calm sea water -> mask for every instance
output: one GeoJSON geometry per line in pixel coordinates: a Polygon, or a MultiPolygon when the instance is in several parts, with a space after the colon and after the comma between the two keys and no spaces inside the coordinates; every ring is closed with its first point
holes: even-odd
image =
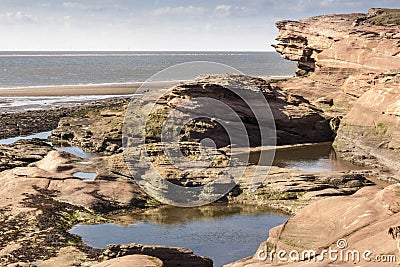
{"type": "Polygon", "coordinates": [[[294,63],[283,59],[278,53],[272,52],[0,52],[0,88],[9,88],[35,86],[70,85],[142,82],[154,74],[166,68],[179,63],[194,61],[211,61],[225,64],[235,68],[248,75],[263,76],[290,76],[294,74],[295,68],[294,63]]]}

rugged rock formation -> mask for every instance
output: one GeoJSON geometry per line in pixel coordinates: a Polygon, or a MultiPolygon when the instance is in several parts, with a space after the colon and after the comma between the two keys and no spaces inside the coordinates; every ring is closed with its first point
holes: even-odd
{"type": "Polygon", "coordinates": [[[31,140],[25,141],[24,140],[8,145],[0,145],[0,172],[4,170],[13,168],[18,167],[24,167],[28,165],[33,162],[41,160],[48,152],[52,150],[52,147],[48,144],[42,141],[38,140],[31,140]]]}
{"type": "Polygon", "coordinates": [[[253,192],[250,192],[248,186],[250,182],[249,176],[245,176],[240,184],[241,194],[235,194],[234,190],[229,196],[229,200],[234,203],[243,203],[261,205],[266,205],[276,209],[283,210],[289,213],[294,214],[312,202],[323,198],[344,195],[350,195],[356,192],[361,188],[374,184],[365,178],[375,177],[378,173],[371,171],[330,172],[316,173],[308,173],[294,170],[272,167],[259,188],[253,192]]]}
{"type": "MultiPolygon", "coordinates": [[[[224,102],[236,112],[243,122],[247,129],[251,146],[260,146],[260,136],[258,126],[251,108],[241,99],[225,88],[235,88],[262,93],[267,99],[275,119],[277,131],[277,144],[288,144],[329,141],[333,140],[333,133],[329,126],[329,120],[323,116],[322,112],[303,98],[271,87],[267,82],[261,79],[235,75],[215,75],[200,77],[193,82],[178,85],[165,92],[165,94],[154,108],[148,119],[147,136],[148,140],[159,141],[160,129],[165,118],[174,107],[186,99],[197,97],[208,97],[224,102]]],[[[51,140],[56,143],[64,142],[81,147],[86,151],[110,154],[122,152],[122,123],[124,119],[126,107],[125,102],[121,101],[115,105],[97,109],[89,108],[81,110],[61,119],[57,128],[53,130],[51,140]]],[[[229,146],[229,138],[217,122],[205,118],[189,121],[182,130],[180,137],[181,141],[195,142],[210,136],[216,143],[218,147],[229,146]]],[[[257,106],[256,109],[265,108],[257,106]]]]}
{"type": "Polygon", "coordinates": [[[392,171],[392,178],[399,181],[400,161],[400,123],[399,119],[400,115],[400,73],[387,75],[383,74],[378,76],[372,81],[370,90],[365,93],[355,102],[354,106],[342,121],[335,143],[336,150],[340,152],[342,156],[361,165],[370,165],[375,166],[384,165],[387,169],[392,171]]]}
{"type": "MultiPolygon", "coordinates": [[[[192,82],[183,83],[164,90],[161,98],[155,98],[156,104],[152,109],[149,115],[146,127],[146,139],[150,142],[159,142],[161,137],[161,129],[166,119],[174,112],[176,127],[182,127],[179,136],[180,141],[197,142],[205,138],[211,138],[218,148],[230,145],[229,137],[235,136],[233,133],[227,133],[216,119],[224,120],[231,129],[240,129],[242,123],[248,132],[242,133],[246,137],[238,139],[248,139],[251,147],[261,146],[261,141],[259,124],[273,123],[272,118],[261,118],[266,121],[258,122],[254,114],[258,112],[268,114],[268,108],[265,103],[259,101],[260,97],[264,96],[268,103],[275,120],[277,140],[278,145],[326,141],[333,140],[333,133],[329,126],[329,120],[323,116],[322,112],[302,97],[284,92],[278,88],[271,87],[269,83],[262,79],[239,75],[206,75],[198,77],[192,82]],[[197,100],[203,98],[211,99],[219,103],[223,103],[230,108],[237,118],[221,111],[219,106],[215,106],[214,102],[197,100]],[[196,118],[185,123],[186,117],[196,118]],[[216,118],[205,118],[214,113],[216,118]],[[182,125],[179,124],[182,119],[182,125]]],[[[128,116],[134,118],[143,111],[135,109],[137,107],[144,109],[152,103],[147,99],[154,99],[151,94],[156,94],[149,91],[149,96],[139,100],[140,104],[129,110],[128,116]]],[[[244,144],[234,144],[239,147],[244,144]]],[[[234,133],[241,137],[240,133],[234,133]]]]}
{"type": "MultiPolygon", "coordinates": [[[[400,218],[398,198],[400,187],[398,184],[381,189],[377,187],[365,187],[352,196],[338,197],[333,197],[315,202],[304,208],[283,225],[271,229],[268,241],[262,244],[258,251],[265,250],[265,245],[270,250],[275,249],[275,251],[284,250],[288,253],[292,250],[297,250],[300,254],[306,250],[314,250],[317,255],[321,255],[322,250],[331,247],[331,249],[340,251],[337,246],[337,241],[344,238],[348,245],[341,250],[344,252],[358,249],[361,255],[359,261],[343,257],[344,261],[332,261],[325,253],[325,258],[319,264],[312,260],[308,263],[307,258],[299,262],[281,262],[279,266],[328,266],[350,266],[359,263],[363,266],[376,266],[377,262],[362,260],[362,254],[366,249],[371,251],[370,259],[374,261],[376,255],[395,255],[399,257],[395,241],[387,233],[389,226],[398,225],[400,218]]],[[[260,261],[256,253],[252,258],[236,262],[227,266],[231,267],[254,266],[274,266],[278,262],[276,253],[272,265],[269,259],[260,261]]],[[[396,261],[380,263],[384,266],[394,266],[396,261]]]]}
{"type": "Polygon", "coordinates": [[[98,158],[89,164],[81,165],[82,159],[62,151],[51,151],[41,160],[24,167],[19,167],[0,172],[0,208],[1,212],[0,223],[2,230],[0,234],[0,256],[4,265],[18,261],[28,262],[56,257],[60,249],[70,244],[76,244],[78,249],[89,259],[96,259],[101,251],[84,246],[77,237],[69,234],[67,230],[78,222],[102,222],[106,220],[101,215],[116,210],[145,207],[148,197],[134,184],[129,179],[112,173],[107,167],[107,158],[98,158]],[[77,172],[95,172],[98,176],[92,181],[87,181],[72,176],[77,172]]]}
{"type": "Polygon", "coordinates": [[[153,257],[145,255],[139,255],[135,254],[137,255],[130,255],[116,258],[108,260],[98,264],[93,265],[92,267],[119,267],[123,266],[138,267],[164,267],[164,265],[160,259],[153,257]]]}
{"type": "Polygon", "coordinates": [[[400,25],[374,25],[368,22],[381,15],[380,9],[373,9],[367,14],[324,15],[298,21],[283,21],[277,22],[277,26],[280,31],[277,44],[273,47],[287,59],[297,61],[299,70],[297,74],[310,75],[304,79],[292,79],[282,84],[281,87],[306,97],[310,100],[329,104],[324,109],[333,113],[344,115],[361,95],[369,89],[369,84],[377,74],[399,71],[400,65],[400,25]]]}
{"type": "Polygon", "coordinates": [[[280,33],[277,39],[278,43],[275,47],[285,58],[298,61],[299,74],[308,74],[307,77],[290,79],[278,85],[283,89],[303,96],[320,108],[324,110],[326,114],[336,118],[336,129],[340,120],[344,116],[335,141],[335,146],[344,157],[360,164],[374,166],[382,166],[394,172],[393,177],[400,169],[397,163],[399,159],[398,106],[400,58],[400,26],[398,22],[399,10],[371,9],[368,14],[327,15],[296,21],[282,21],[277,23],[280,33]]]}
{"type": "Polygon", "coordinates": [[[192,251],[187,249],[174,247],[155,246],[151,246],[138,244],[130,244],[126,245],[109,245],[107,250],[103,252],[104,259],[111,259],[116,257],[120,257],[128,255],[141,254],[150,256],[155,257],[161,260],[165,267],[173,267],[177,266],[186,267],[190,267],[194,266],[199,267],[213,267],[213,262],[209,258],[195,255],[192,251]]]}
{"type": "Polygon", "coordinates": [[[14,113],[0,113],[0,139],[3,139],[11,137],[27,135],[34,133],[49,131],[57,127],[59,121],[61,117],[65,116],[71,113],[72,110],[67,108],[57,108],[59,109],[45,110],[39,110],[22,112],[14,113]]]}
{"type": "MultiPolygon", "coordinates": [[[[298,21],[283,21],[277,23],[280,33],[275,49],[288,59],[298,61],[298,74],[308,76],[293,78],[279,84],[281,88],[303,96],[332,116],[344,117],[339,127],[335,141],[335,146],[342,156],[360,164],[376,167],[376,178],[398,179],[396,175],[399,169],[399,121],[399,96],[400,42],[399,10],[371,9],[368,14],[330,15],[320,16],[298,21]]],[[[271,230],[269,239],[261,245],[258,252],[266,248],[277,251],[284,250],[288,253],[294,249],[300,253],[306,250],[313,250],[319,256],[326,248],[338,249],[337,239],[346,239],[347,243],[344,252],[356,249],[362,254],[366,249],[372,251],[371,259],[377,255],[393,255],[398,254],[395,243],[387,233],[388,227],[399,224],[399,208],[398,197],[400,190],[399,183],[382,189],[376,186],[362,188],[353,195],[341,197],[331,197],[312,203],[298,212],[284,224],[271,230]]],[[[335,261],[325,257],[320,263],[316,263],[314,254],[310,263],[307,259],[299,262],[280,262],[284,266],[353,266],[360,262],[355,259],[335,261]]],[[[253,257],[228,265],[232,267],[249,266],[273,266],[278,263],[276,253],[271,261],[259,260],[256,253],[253,257]]],[[[376,266],[377,262],[360,259],[363,266],[376,266]]],[[[395,261],[380,264],[384,266],[393,266],[395,261]]]]}
{"type": "Polygon", "coordinates": [[[78,146],[88,152],[101,152],[105,154],[110,154],[122,152],[122,125],[124,118],[127,100],[123,99],[124,100],[115,100],[107,105],[103,105],[97,108],[90,106],[73,113],[71,116],[63,117],[60,121],[57,128],[53,130],[51,139],[55,144],[62,143],[60,144],[66,143],[78,146]]]}
{"type": "Polygon", "coordinates": [[[57,127],[61,118],[68,116],[74,116],[74,115],[87,113],[91,109],[103,107],[104,108],[112,108],[116,106],[120,106],[129,101],[126,99],[112,99],[110,100],[98,101],[79,103],[73,107],[62,107],[40,110],[23,111],[13,112],[2,112],[0,115],[0,139],[12,137],[28,135],[40,132],[51,131],[57,127]]]}

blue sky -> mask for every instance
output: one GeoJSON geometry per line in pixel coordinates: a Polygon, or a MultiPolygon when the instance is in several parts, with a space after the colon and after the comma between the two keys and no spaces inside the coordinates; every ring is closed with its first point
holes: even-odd
{"type": "Polygon", "coordinates": [[[400,0],[356,0],[352,1],[340,0],[236,0],[227,1],[223,0],[210,1],[156,0],[129,1],[125,0],[88,0],[84,1],[64,0],[47,1],[43,0],[0,0],[0,31],[1,35],[0,50],[187,50],[192,51],[196,50],[263,51],[272,50],[271,46],[277,34],[274,22],[283,19],[299,19],[322,14],[359,12],[364,13],[371,7],[400,7],[400,0]]]}

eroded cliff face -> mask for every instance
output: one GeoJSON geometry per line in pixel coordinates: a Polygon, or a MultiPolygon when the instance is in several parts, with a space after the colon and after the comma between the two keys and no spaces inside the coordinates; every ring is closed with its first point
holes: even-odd
{"type": "MultiPolygon", "coordinates": [[[[385,178],[399,181],[400,157],[400,10],[372,9],[366,14],[332,15],[315,17],[299,21],[283,21],[277,23],[280,33],[275,49],[288,59],[298,61],[298,75],[303,75],[278,84],[283,89],[303,96],[332,116],[342,117],[334,144],[339,153],[348,159],[364,165],[376,167],[376,178],[385,178]]],[[[372,251],[374,255],[398,255],[395,242],[387,233],[389,227],[399,223],[399,184],[394,184],[383,189],[378,186],[371,186],[363,188],[353,195],[342,197],[332,197],[317,201],[304,208],[282,225],[272,229],[268,240],[259,247],[264,253],[266,247],[275,251],[313,250],[320,256],[324,248],[338,248],[337,240],[346,239],[345,250],[372,251]]],[[[299,262],[280,262],[284,266],[354,266],[358,261],[336,261],[324,258],[320,263],[306,259],[299,262]]],[[[275,256],[272,261],[259,260],[257,252],[253,257],[228,265],[232,267],[249,266],[275,266],[278,262],[275,256]]],[[[361,261],[363,266],[376,266],[376,261],[361,261]]],[[[382,263],[382,266],[394,266],[395,261],[382,263]]]]}
{"type": "Polygon", "coordinates": [[[277,52],[281,53],[284,58],[298,62],[298,76],[309,75],[305,78],[293,78],[281,86],[313,100],[323,97],[332,99],[334,101],[315,101],[331,104],[331,108],[325,108],[331,112],[345,114],[353,105],[356,100],[364,93],[370,89],[370,82],[375,79],[377,74],[398,72],[400,68],[400,26],[395,24],[385,25],[375,25],[369,22],[380,14],[379,9],[371,9],[368,14],[324,15],[297,21],[280,21],[276,24],[280,32],[277,38],[278,43],[274,46],[277,52]]]}
{"type": "Polygon", "coordinates": [[[335,142],[336,149],[346,158],[360,164],[385,167],[393,172],[393,177],[398,179],[396,174],[399,170],[400,148],[399,112],[400,108],[399,90],[400,70],[400,26],[398,22],[400,17],[400,11],[393,9],[370,9],[368,14],[327,15],[310,18],[298,21],[281,21],[276,23],[281,33],[277,38],[278,44],[273,46],[284,58],[298,62],[298,76],[281,83],[281,88],[295,94],[301,95],[323,110],[328,115],[342,119],[335,142]]]}

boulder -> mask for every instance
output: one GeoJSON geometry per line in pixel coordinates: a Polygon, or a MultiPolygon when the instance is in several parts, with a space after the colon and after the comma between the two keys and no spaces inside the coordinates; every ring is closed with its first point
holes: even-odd
{"type": "MultiPolygon", "coordinates": [[[[361,253],[367,250],[372,251],[371,259],[377,255],[394,255],[398,258],[399,256],[395,241],[387,233],[390,226],[397,225],[400,219],[398,196],[400,192],[400,185],[396,184],[382,189],[375,187],[367,187],[350,196],[330,197],[313,203],[301,210],[284,224],[270,230],[270,234],[266,243],[261,244],[259,250],[252,258],[239,261],[225,266],[233,267],[252,266],[275,266],[278,261],[276,254],[272,261],[257,258],[258,253],[266,247],[275,251],[284,250],[288,253],[293,250],[300,252],[307,250],[314,250],[318,256],[325,249],[329,248],[343,252],[357,250],[361,253]],[[338,244],[346,244],[343,249],[338,248],[338,244]],[[340,240],[344,243],[336,243],[340,240]]],[[[334,261],[326,257],[319,264],[313,260],[309,261],[306,259],[299,262],[281,262],[279,266],[353,266],[358,263],[364,266],[376,266],[376,262],[363,260],[361,256],[361,261],[353,260],[334,261]]],[[[395,266],[395,261],[382,262],[382,266],[395,266]]]]}
{"type": "Polygon", "coordinates": [[[91,266],[93,267],[163,267],[164,265],[160,259],[153,257],[145,255],[127,255],[129,256],[125,256],[112,259],[104,261],[104,262],[97,264],[91,266]]]}
{"type": "Polygon", "coordinates": [[[194,266],[199,267],[212,267],[213,265],[212,260],[206,257],[200,256],[195,255],[192,251],[184,248],[173,247],[157,246],[153,246],[137,244],[133,243],[134,244],[120,245],[109,245],[108,249],[103,252],[103,258],[107,260],[112,259],[117,257],[121,257],[129,255],[134,255],[138,254],[151,256],[160,259],[163,263],[165,267],[173,267],[177,266],[186,267],[190,267],[194,266]]]}

